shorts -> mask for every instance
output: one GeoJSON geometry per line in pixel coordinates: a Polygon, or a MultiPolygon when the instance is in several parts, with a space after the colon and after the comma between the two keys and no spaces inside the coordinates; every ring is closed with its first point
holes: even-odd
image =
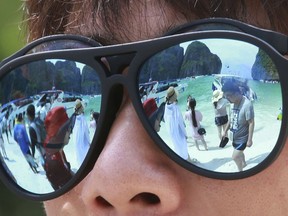
{"type": "Polygon", "coordinates": [[[246,143],[238,144],[232,143],[233,146],[235,150],[239,150],[242,151],[246,148],[247,144],[247,141],[246,143]]]}
{"type": "Polygon", "coordinates": [[[224,115],[226,116],[215,117],[215,123],[217,126],[221,126],[227,123],[228,121],[228,115],[224,115]]]}

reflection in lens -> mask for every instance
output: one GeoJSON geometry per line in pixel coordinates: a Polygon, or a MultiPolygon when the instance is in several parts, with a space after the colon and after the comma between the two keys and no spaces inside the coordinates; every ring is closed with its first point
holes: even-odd
{"type": "Polygon", "coordinates": [[[142,67],[139,74],[139,92],[145,113],[150,121],[151,125],[166,144],[177,154],[182,158],[204,169],[217,172],[232,173],[253,168],[263,161],[272,151],[277,141],[281,126],[282,93],[280,88],[278,72],[272,60],[264,51],[253,45],[245,42],[229,39],[202,39],[204,40],[189,41],[166,49],[152,56],[142,67]],[[226,127],[230,128],[225,134],[224,131],[226,127]],[[252,141],[247,137],[253,134],[252,141]]]}
{"type": "Polygon", "coordinates": [[[0,115],[1,125],[1,137],[0,141],[1,147],[0,152],[2,164],[11,178],[21,187],[31,192],[38,194],[48,193],[61,188],[74,176],[82,164],[89,149],[93,138],[96,131],[97,123],[100,113],[101,101],[101,88],[100,79],[95,70],[88,66],[78,62],[56,59],[36,61],[17,67],[1,79],[0,87],[1,89],[1,111],[0,115]]]}

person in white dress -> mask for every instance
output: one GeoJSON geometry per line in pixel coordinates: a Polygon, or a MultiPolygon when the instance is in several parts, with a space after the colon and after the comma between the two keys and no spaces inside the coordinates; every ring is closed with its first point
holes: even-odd
{"type": "Polygon", "coordinates": [[[164,119],[168,132],[169,130],[171,140],[174,145],[174,149],[176,153],[184,159],[187,160],[189,159],[188,149],[187,142],[187,137],[184,120],[181,112],[177,104],[177,93],[174,88],[175,87],[169,87],[167,91],[166,100],[166,102],[164,114],[164,119]]]}
{"type": "Polygon", "coordinates": [[[81,166],[85,158],[90,147],[90,143],[89,130],[85,115],[84,114],[84,107],[81,101],[82,100],[77,99],[75,103],[75,115],[76,115],[74,128],[73,129],[74,139],[76,147],[76,156],[79,167],[81,166]]]}

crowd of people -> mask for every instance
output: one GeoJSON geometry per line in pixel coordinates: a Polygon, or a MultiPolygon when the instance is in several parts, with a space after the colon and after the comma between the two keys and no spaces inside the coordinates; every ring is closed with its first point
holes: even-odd
{"type": "MultiPolygon", "coordinates": [[[[232,158],[235,162],[239,171],[243,171],[243,168],[247,165],[245,159],[244,151],[246,147],[252,146],[252,141],[254,129],[254,111],[252,102],[242,93],[240,88],[236,82],[231,81],[227,81],[221,89],[215,89],[212,94],[212,98],[211,102],[214,109],[215,117],[215,125],[217,128],[218,136],[220,143],[219,147],[224,148],[230,139],[234,148],[232,158]]],[[[198,160],[189,156],[187,143],[188,135],[194,140],[196,148],[201,151],[200,144],[201,143],[205,151],[209,150],[205,139],[206,129],[200,125],[204,117],[203,116],[202,112],[196,108],[196,99],[189,94],[187,98],[187,109],[183,115],[178,103],[178,92],[174,87],[170,86],[166,93],[166,102],[161,104],[158,109],[154,98],[150,98],[143,103],[143,106],[146,114],[149,118],[156,132],[160,132],[161,121],[165,122],[166,127],[173,145],[175,152],[184,159],[194,163],[198,160]],[[191,128],[186,132],[187,128],[185,122],[186,120],[191,128]],[[154,118],[156,113],[157,113],[158,118],[154,118]]]]}
{"type": "MultiPolygon", "coordinates": [[[[73,150],[76,156],[78,169],[81,166],[89,149],[91,143],[89,134],[90,132],[95,133],[99,116],[99,112],[90,111],[91,116],[90,120],[89,127],[84,113],[84,105],[80,99],[75,100],[74,113],[69,117],[66,110],[63,106],[58,106],[51,109],[44,113],[36,110],[34,104],[28,104],[26,112],[17,114],[16,117],[14,126],[9,125],[9,127],[12,131],[10,136],[8,132],[7,120],[4,119],[1,123],[0,132],[0,137],[1,157],[5,160],[9,160],[5,146],[6,144],[3,138],[3,134],[7,134],[7,141],[10,139],[9,145],[13,144],[11,141],[12,138],[19,145],[19,149],[23,155],[32,170],[35,174],[39,173],[39,166],[42,166],[51,185],[55,190],[60,188],[68,182],[74,175],[69,162],[64,151],[64,147],[69,144],[74,145],[73,150]],[[72,132],[73,132],[73,143],[69,143],[72,132]]],[[[8,119],[9,115],[7,113],[6,118],[8,119]]]]}

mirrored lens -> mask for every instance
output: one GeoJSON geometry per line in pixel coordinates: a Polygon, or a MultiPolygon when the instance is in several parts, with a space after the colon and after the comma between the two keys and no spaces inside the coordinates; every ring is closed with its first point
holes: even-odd
{"type": "Polygon", "coordinates": [[[152,56],[143,66],[139,74],[139,92],[145,112],[150,121],[151,125],[169,148],[182,158],[197,166],[210,171],[230,173],[251,169],[261,163],[271,152],[275,146],[280,132],[282,115],[282,96],[277,68],[270,57],[265,52],[254,45],[241,41],[219,38],[190,41],[168,48],[152,56]]]}
{"type": "Polygon", "coordinates": [[[0,118],[1,122],[0,153],[2,163],[10,177],[21,187],[28,191],[38,194],[43,194],[52,192],[64,186],[70,181],[77,172],[82,164],[88,151],[97,127],[97,122],[99,117],[101,104],[101,86],[100,79],[95,70],[88,66],[79,62],[56,59],[46,59],[25,64],[14,69],[0,80],[1,108],[0,118]]]}

